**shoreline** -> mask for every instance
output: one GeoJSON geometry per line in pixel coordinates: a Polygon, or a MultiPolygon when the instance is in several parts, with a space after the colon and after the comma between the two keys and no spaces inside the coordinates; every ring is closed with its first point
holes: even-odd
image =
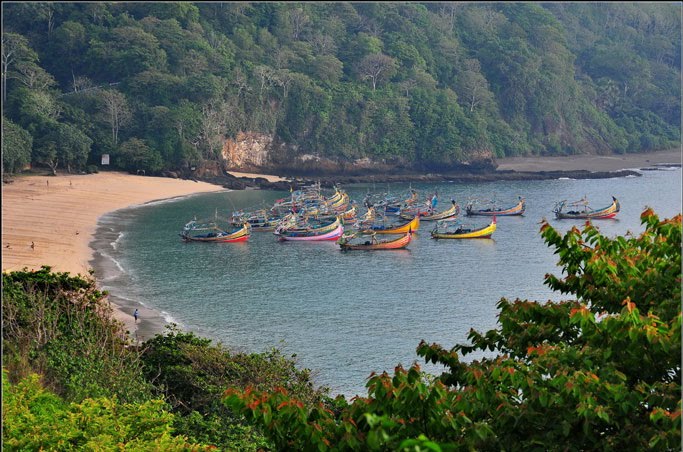
{"type": "Polygon", "coordinates": [[[235,172],[229,171],[230,178],[226,179],[209,178],[204,180],[238,190],[259,188],[263,189],[284,190],[292,186],[304,186],[319,182],[326,188],[347,184],[370,183],[439,182],[443,181],[463,183],[480,182],[534,180],[545,180],[561,178],[580,179],[601,179],[632,176],[640,176],[644,170],[656,170],[668,166],[681,166],[682,156],[682,149],[670,149],[670,150],[645,153],[602,155],[586,155],[518,157],[509,157],[495,161],[496,169],[480,167],[473,167],[469,170],[437,172],[420,172],[400,169],[381,171],[369,168],[344,171],[340,173],[332,173],[325,171],[320,173],[279,175],[235,172]]]}
{"type": "MultiPolygon", "coordinates": [[[[210,183],[160,177],[140,176],[108,171],[89,175],[61,175],[55,176],[35,175],[17,176],[9,183],[3,183],[2,224],[2,271],[37,269],[47,264],[56,272],[68,272],[74,275],[92,276],[98,288],[104,286],[110,274],[105,274],[107,265],[116,265],[115,261],[107,264],[106,246],[116,241],[116,237],[106,235],[104,229],[112,217],[125,215],[125,211],[151,203],[185,197],[201,193],[224,191],[224,187],[210,183]]],[[[558,172],[577,171],[602,171],[617,177],[616,172],[632,169],[653,168],[667,164],[681,166],[681,150],[671,150],[651,153],[602,156],[534,157],[517,157],[500,160],[497,175],[501,179],[509,179],[519,174],[532,173],[539,177],[556,178],[558,172]]],[[[127,300],[109,293],[108,299],[112,308],[112,316],[122,322],[134,340],[141,341],[163,330],[169,321],[162,313],[146,307],[143,302],[127,300]],[[140,320],[136,323],[131,314],[136,307],[140,310],[140,320]]],[[[288,180],[280,176],[230,171],[236,177],[263,178],[273,182],[288,180]]]]}
{"type": "MultiPolygon", "coordinates": [[[[50,266],[54,272],[68,272],[74,276],[90,277],[91,263],[96,251],[91,247],[101,218],[108,214],[122,209],[141,206],[148,203],[201,193],[223,191],[223,187],[206,183],[159,177],[139,176],[107,171],[88,175],[21,175],[13,178],[11,184],[3,180],[2,205],[2,272],[26,269],[35,270],[44,265],[50,266]]],[[[148,336],[148,325],[143,316],[136,325],[129,306],[119,306],[110,294],[109,299],[113,318],[122,322],[133,338],[136,332],[148,336]]],[[[93,272],[92,276],[98,289],[102,282],[101,276],[93,272]]]]}
{"type": "Polygon", "coordinates": [[[508,171],[536,173],[541,172],[564,171],[578,171],[585,170],[593,172],[612,172],[648,168],[668,164],[681,165],[683,152],[680,148],[670,150],[645,153],[602,155],[576,155],[552,157],[511,157],[499,160],[497,171],[508,171]]]}

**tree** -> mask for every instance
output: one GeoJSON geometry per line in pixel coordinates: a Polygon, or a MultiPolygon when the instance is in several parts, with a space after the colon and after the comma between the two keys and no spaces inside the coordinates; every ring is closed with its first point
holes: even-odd
{"type": "Polygon", "coordinates": [[[74,21],[66,21],[57,27],[54,32],[50,47],[50,54],[58,57],[49,59],[53,66],[48,66],[52,73],[64,83],[70,78],[74,83],[77,75],[82,71],[83,54],[87,49],[86,30],[82,24],[74,21]]]}
{"type": "Polygon", "coordinates": [[[313,78],[317,79],[324,83],[331,85],[338,83],[343,74],[343,63],[333,55],[320,54],[313,59],[308,66],[307,73],[309,75],[313,78]]]}
{"type": "Polygon", "coordinates": [[[129,77],[147,70],[165,70],[167,63],[166,53],[159,47],[159,42],[155,36],[135,26],[125,26],[115,28],[102,37],[103,41],[95,39],[91,40],[90,48],[86,55],[90,65],[91,74],[97,74],[101,80],[118,81],[122,78],[129,77]]]}
{"type": "Polygon", "coordinates": [[[33,142],[33,138],[27,131],[3,116],[2,121],[2,166],[3,173],[15,173],[22,170],[31,160],[31,150],[33,142]]]}
{"type": "Polygon", "coordinates": [[[228,390],[225,403],[262,425],[278,447],[298,449],[409,450],[595,450],[599,449],[678,450],[681,440],[681,215],[662,221],[648,208],[640,215],[645,231],[638,236],[607,238],[588,221],[581,231],[575,227],[562,236],[544,220],[540,235],[558,254],[564,277],[546,274],[546,282],[552,289],[577,297],[574,301],[540,303],[523,300],[500,300],[499,328],[483,333],[471,330],[468,343],[447,350],[436,344],[420,343],[417,353],[427,361],[442,364],[447,370],[433,382],[428,379],[416,364],[407,370],[398,365],[394,374],[372,375],[368,382],[368,397],[356,398],[350,404],[340,395],[331,408],[322,404],[306,405],[281,390],[270,392],[228,390]],[[472,353],[492,352],[484,358],[466,363],[459,358],[472,353]]]}
{"type": "Polygon", "coordinates": [[[145,174],[158,172],[162,168],[163,164],[161,157],[158,151],[151,149],[144,141],[137,138],[132,138],[121,144],[119,156],[121,160],[118,164],[130,171],[144,171],[145,174]]]}
{"type": "Polygon", "coordinates": [[[79,170],[84,167],[90,153],[90,149],[93,142],[90,138],[81,131],[72,125],[64,123],[59,123],[57,130],[57,146],[58,156],[63,163],[69,173],[72,173],[72,168],[79,170]]]}
{"type": "Polygon", "coordinates": [[[10,77],[12,68],[19,62],[29,62],[34,63],[37,59],[37,55],[30,47],[26,38],[20,34],[8,32],[2,32],[2,97],[3,103],[7,98],[7,81],[10,77]]]}
{"type": "Polygon", "coordinates": [[[123,94],[113,89],[108,90],[103,90],[100,94],[103,104],[103,115],[110,126],[112,131],[112,140],[115,146],[118,144],[119,129],[128,124],[132,118],[132,114],[125,97],[123,94]]]}
{"type": "Polygon", "coordinates": [[[292,31],[292,37],[294,40],[298,40],[303,31],[305,27],[310,21],[309,17],[302,8],[294,8],[289,11],[288,16],[292,31]]]}
{"type": "Polygon", "coordinates": [[[479,61],[475,59],[469,59],[465,61],[465,69],[458,78],[457,91],[461,98],[467,102],[467,106],[470,113],[474,111],[477,106],[483,103],[490,102],[493,100],[492,94],[489,90],[488,83],[485,77],[481,74],[479,61]]]}
{"type": "Polygon", "coordinates": [[[380,80],[388,79],[392,77],[397,67],[394,59],[386,55],[378,53],[368,55],[362,59],[359,65],[359,73],[362,79],[370,79],[372,83],[373,91],[377,88],[376,87],[380,80]]]}

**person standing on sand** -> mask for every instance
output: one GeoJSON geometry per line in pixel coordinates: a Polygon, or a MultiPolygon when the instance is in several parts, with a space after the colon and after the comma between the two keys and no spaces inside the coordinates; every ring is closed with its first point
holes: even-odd
{"type": "Polygon", "coordinates": [[[136,308],[133,314],[135,321],[135,323],[137,323],[139,314],[138,309],[136,308]]]}

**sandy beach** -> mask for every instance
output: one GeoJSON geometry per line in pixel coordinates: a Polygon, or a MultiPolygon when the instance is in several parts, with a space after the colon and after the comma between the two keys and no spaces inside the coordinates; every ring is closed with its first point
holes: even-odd
{"type": "MultiPolygon", "coordinates": [[[[2,198],[2,270],[38,269],[43,265],[49,265],[55,271],[87,275],[93,252],[89,245],[93,238],[99,218],[106,213],[127,207],[153,201],[198,193],[225,190],[220,186],[199,182],[157,177],[145,177],[116,172],[103,172],[89,175],[27,176],[17,176],[10,185],[3,183],[2,198]]],[[[131,312],[124,312],[116,308],[113,313],[117,319],[123,321],[129,331],[134,331],[135,325],[131,312]]]]}
{"type": "MultiPolygon", "coordinates": [[[[224,190],[221,186],[200,182],[167,178],[136,176],[118,172],[102,172],[97,174],[46,176],[31,175],[14,177],[12,183],[3,183],[2,198],[2,270],[37,269],[47,264],[55,271],[87,275],[94,252],[90,245],[93,240],[99,218],[106,213],[152,201],[200,193],[224,190]]],[[[681,150],[673,150],[655,153],[602,156],[588,156],[511,158],[499,160],[499,170],[532,171],[575,170],[606,171],[650,167],[660,164],[681,164],[681,150]]],[[[158,313],[142,309],[140,326],[134,323],[131,306],[114,310],[115,317],[123,322],[129,331],[142,332],[146,323],[149,331],[143,331],[148,338],[159,326],[146,322],[146,318],[158,317],[158,313]]],[[[282,180],[278,176],[230,172],[237,177],[263,177],[272,181],[282,180]]]]}
{"type": "Polygon", "coordinates": [[[271,182],[278,182],[288,180],[279,176],[263,174],[248,173],[232,171],[228,171],[228,173],[238,178],[243,177],[252,178],[263,178],[271,182]]]}
{"type": "Polygon", "coordinates": [[[681,165],[682,151],[679,149],[649,153],[601,156],[597,155],[577,155],[558,157],[513,157],[498,160],[498,171],[509,170],[524,172],[557,171],[567,171],[586,170],[595,172],[600,171],[609,172],[630,169],[639,169],[668,163],[681,165]]]}

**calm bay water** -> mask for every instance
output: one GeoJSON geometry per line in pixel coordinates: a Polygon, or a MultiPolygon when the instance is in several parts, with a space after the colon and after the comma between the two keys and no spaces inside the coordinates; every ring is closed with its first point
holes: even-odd
{"type": "MultiPolygon", "coordinates": [[[[513,205],[519,194],[527,199],[526,216],[498,218],[498,229],[490,240],[430,240],[431,223],[424,222],[408,249],[385,252],[340,252],[336,243],[279,243],[271,232],[254,233],[248,242],[232,244],[183,243],[177,235],[188,219],[212,217],[216,208],[225,216],[235,209],[268,206],[289,193],[262,191],[235,191],[201,195],[124,210],[102,217],[93,246],[97,253],[93,266],[103,289],[109,290],[116,302],[129,306],[141,303],[184,328],[238,350],[260,352],[277,346],[288,355],[296,354],[299,365],[314,370],[316,384],[330,387],[333,394],[365,394],[364,385],[370,372],[392,371],[399,362],[406,366],[419,359],[414,352],[421,339],[448,347],[464,342],[471,327],[483,332],[496,327],[497,303],[502,297],[543,301],[564,299],[543,285],[545,273],[560,273],[556,257],[539,236],[540,220],[544,217],[563,232],[582,221],[555,220],[552,209],[557,200],[576,200],[586,195],[594,208],[605,207],[615,195],[623,208],[616,219],[595,222],[608,237],[643,231],[638,217],[648,205],[663,219],[681,212],[681,168],[658,171],[643,171],[643,176],[597,180],[568,180],[470,183],[411,184],[423,197],[438,190],[441,209],[453,198],[463,207],[468,199],[496,198],[502,205],[513,205]]],[[[401,194],[408,190],[409,184],[361,184],[343,187],[359,205],[367,191],[401,194]]],[[[480,226],[490,221],[482,216],[463,220],[480,226]]],[[[437,373],[441,369],[423,365],[424,369],[437,373]]]]}

